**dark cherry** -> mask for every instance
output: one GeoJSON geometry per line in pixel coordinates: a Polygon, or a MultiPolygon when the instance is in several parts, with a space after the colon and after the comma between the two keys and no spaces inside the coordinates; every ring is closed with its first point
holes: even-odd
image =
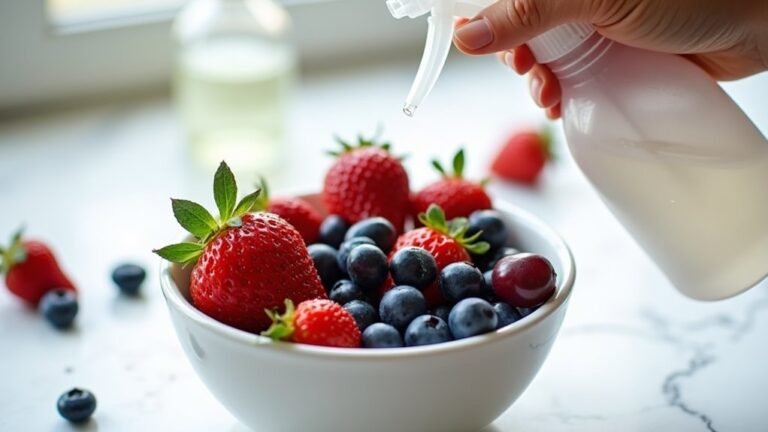
{"type": "Polygon", "coordinates": [[[555,291],[556,274],[551,264],[547,259],[540,255],[528,253],[522,253],[502,258],[494,267],[492,275],[493,290],[500,299],[514,306],[524,308],[539,305],[551,297],[555,291]]]}

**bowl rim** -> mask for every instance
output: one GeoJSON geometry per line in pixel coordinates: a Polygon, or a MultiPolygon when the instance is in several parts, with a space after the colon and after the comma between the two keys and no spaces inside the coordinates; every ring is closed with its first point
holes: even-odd
{"type": "MultiPolygon", "coordinates": [[[[501,200],[495,200],[495,209],[512,215],[537,231],[555,250],[562,267],[555,295],[536,310],[515,323],[489,333],[433,345],[413,347],[387,348],[350,348],[328,347],[288,342],[276,342],[269,338],[232,327],[204,314],[192,305],[182,294],[172,277],[172,268],[174,264],[161,259],[160,274],[161,290],[169,307],[174,309],[203,328],[216,335],[258,349],[266,349],[276,352],[291,353],[303,356],[315,356],[340,359],[345,358],[386,359],[434,355],[463,350],[472,349],[478,346],[496,343],[524,332],[540,323],[560,308],[565,306],[573,288],[576,271],[572,253],[562,237],[554,229],[526,210],[501,200]]],[[[556,332],[549,339],[554,339],[556,332]]]]}

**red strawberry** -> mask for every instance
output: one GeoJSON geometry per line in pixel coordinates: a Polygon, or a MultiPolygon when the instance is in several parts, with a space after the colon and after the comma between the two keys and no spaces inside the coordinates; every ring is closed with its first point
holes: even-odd
{"type": "MultiPolygon", "coordinates": [[[[431,204],[425,213],[418,214],[419,221],[425,226],[405,233],[399,237],[390,255],[390,259],[399,250],[405,247],[413,246],[423,248],[434,256],[439,271],[451,263],[464,261],[471,262],[471,258],[468,252],[479,255],[486,253],[490,247],[487,242],[476,242],[481,233],[477,233],[469,237],[464,237],[469,227],[467,218],[457,218],[448,222],[443,211],[439,206],[431,204]]],[[[435,306],[441,303],[442,299],[436,283],[424,289],[424,294],[430,306],[435,306]]]]}
{"type": "Polygon", "coordinates": [[[243,330],[257,332],[264,330],[270,325],[270,319],[262,311],[281,307],[285,298],[297,301],[327,297],[300,233],[287,222],[275,214],[262,212],[250,213],[258,199],[259,190],[246,196],[235,207],[236,189],[234,177],[228,167],[222,161],[214,182],[215,199],[221,215],[218,221],[200,205],[184,200],[172,200],[174,214],[181,225],[197,238],[197,242],[171,245],[155,251],[161,257],[177,263],[196,263],[193,268],[189,287],[192,303],[202,312],[224,323],[243,330]]]}
{"type": "Polygon", "coordinates": [[[425,212],[431,204],[436,204],[442,208],[447,219],[452,219],[458,217],[466,217],[476,210],[492,208],[492,201],[485,191],[483,182],[472,182],[463,178],[464,158],[464,150],[459,150],[453,158],[453,174],[448,174],[438,161],[432,161],[433,165],[442,175],[441,179],[427,186],[412,197],[412,211],[416,214],[425,212]]]}
{"type": "Polygon", "coordinates": [[[499,151],[492,164],[491,169],[494,174],[504,179],[527,184],[534,184],[547,162],[552,158],[551,147],[551,134],[545,129],[540,132],[532,131],[525,131],[516,133],[509,137],[499,151]]]}
{"type": "Polygon", "coordinates": [[[265,180],[261,178],[261,193],[257,204],[256,209],[265,211],[276,214],[287,221],[298,230],[307,245],[314,243],[318,240],[320,226],[322,222],[322,215],[313,207],[305,201],[299,198],[286,197],[272,198],[269,197],[267,185],[265,180]]]}
{"type": "Polygon", "coordinates": [[[377,145],[370,141],[359,138],[359,144],[354,147],[340,140],[343,149],[338,159],[328,171],[324,179],[323,199],[329,213],[339,215],[351,224],[372,216],[380,216],[389,220],[400,233],[403,229],[405,220],[409,213],[409,195],[408,176],[399,159],[389,154],[389,144],[377,145]]]}
{"type": "Polygon", "coordinates": [[[60,268],[56,259],[49,247],[44,242],[33,240],[22,240],[22,231],[20,230],[13,236],[10,246],[6,249],[0,247],[0,253],[2,260],[0,271],[5,274],[5,284],[11,292],[33,307],[37,307],[40,300],[49,290],[60,288],[76,291],[75,286],[60,268]]]}
{"type": "Polygon", "coordinates": [[[285,300],[285,313],[281,315],[275,312],[267,310],[267,315],[273,322],[270,328],[261,333],[276,340],[290,340],[294,342],[315,345],[348,348],[355,348],[361,345],[361,333],[353,317],[344,307],[330,300],[324,299],[302,301],[295,310],[292,300],[285,300]]]}

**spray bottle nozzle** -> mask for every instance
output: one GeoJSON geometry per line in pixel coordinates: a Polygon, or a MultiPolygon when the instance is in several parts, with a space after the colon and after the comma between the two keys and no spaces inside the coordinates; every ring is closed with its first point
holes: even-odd
{"type": "Polygon", "coordinates": [[[428,13],[432,8],[434,1],[432,0],[387,0],[386,3],[391,14],[394,18],[399,19],[404,17],[415,18],[428,13]]]}
{"type": "Polygon", "coordinates": [[[439,77],[448,55],[453,37],[453,21],[454,15],[473,15],[496,0],[386,0],[387,7],[394,18],[400,19],[404,17],[415,18],[428,13],[432,15],[427,19],[429,24],[426,44],[420,65],[414,82],[409,93],[403,110],[406,115],[413,116],[416,109],[431,90],[439,77]]]}

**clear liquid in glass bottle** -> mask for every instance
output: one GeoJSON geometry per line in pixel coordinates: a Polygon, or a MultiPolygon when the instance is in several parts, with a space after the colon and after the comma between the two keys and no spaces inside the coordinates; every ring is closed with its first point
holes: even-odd
{"type": "Polygon", "coordinates": [[[278,165],[286,136],[285,131],[296,66],[295,50],[287,40],[288,17],[283,9],[267,0],[195,0],[182,10],[175,23],[175,33],[178,45],[176,64],[175,93],[177,106],[194,160],[206,167],[214,167],[224,159],[235,171],[268,173],[278,165]]]}

